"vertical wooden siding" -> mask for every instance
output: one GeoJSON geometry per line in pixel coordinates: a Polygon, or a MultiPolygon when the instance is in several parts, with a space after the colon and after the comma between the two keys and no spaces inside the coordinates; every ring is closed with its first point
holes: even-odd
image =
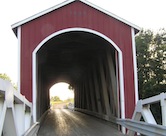
{"type": "Polygon", "coordinates": [[[32,101],[32,53],[36,46],[44,39],[51,34],[58,31],[63,29],[76,27],[87,28],[97,31],[105,35],[115,42],[123,52],[124,74],[125,97],[126,115],[127,117],[131,117],[133,111],[135,106],[135,100],[134,77],[134,72],[133,63],[132,50],[131,27],[93,8],[89,6],[78,1],[72,3],[50,13],[36,19],[23,25],[22,24],[21,39],[21,93],[26,96],[28,100],[32,101]]]}

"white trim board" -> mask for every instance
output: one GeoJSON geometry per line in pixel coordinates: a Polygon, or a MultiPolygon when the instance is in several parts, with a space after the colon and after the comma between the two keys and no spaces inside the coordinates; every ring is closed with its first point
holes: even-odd
{"type": "Polygon", "coordinates": [[[18,92],[22,93],[21,92],[21,89],[20,91],[21,85],[21,26],[19,26],[17,31],[18,43],[18,92]]]}
{"type": "MultiPolygon", "coordinates": [[[[23,20],[16,23],[11,26],[13,30],[15,33],[16,35],[17,27],[18,27],[26,23],[35,19],[48,13],[58,9],[73,2],[78,1],[78,0],[68,0],[60,4],[54,6],[38,13],[23,20]]],[[[137,31],[141,30],[139,29],[141,28],[124,19],[110,12],[103,9],[102,8],[95,5],[91,3],[86,0],[79,0],[81,2],[92,7],[93,8],[102,12],[108,15],[109,16],[114,18],[132,27],[137,31]]]]}
{"type": "Polygon", "coordinates": [[[125,106],[124,89],[124,83],[123,60],[123,56],[122,52],[118,46],[109,38],[101,33],[98,32],[90,29],[84,28],[67,28],[69,29],[64,29],[54,33],[45,38],[42,42],[38,44],[38,46],[34,49],[32,59],[33,66],[32,69],[33,87],[33,93],[32,91],[33,97],[33,112],[34,122],[36,122],[36,116],[37,110],[36,112],[37,107],[36,103],[37,97],[37,85],[36,87],[37,79],[36,75],[37,73],[37,65],[36,55],[38,51],[46,42],[52,38],[57,36],[63,33],[71,32],[74,31],[78,31],[91,33],[100,37],[109,42],[115,49],[118,53],[118,64],[120,69],[119,70],[119,77],[120,81],[119,85],[120,89],[120,98],[121,118],[124,119],[125,119],[125,106]]]}
{"type": "Polygon", "coordinates": [[[133,60],[134,75],[134,79],[135,91],[135,100],[136,104],[135,102],[136,105],[138,100],[139,99],[138,88],[138,81],[137,68],[137,64],[136,51],[135,36],[134,30],[135,29],[131,28],[132,42],[132,46],[133,60]]]}

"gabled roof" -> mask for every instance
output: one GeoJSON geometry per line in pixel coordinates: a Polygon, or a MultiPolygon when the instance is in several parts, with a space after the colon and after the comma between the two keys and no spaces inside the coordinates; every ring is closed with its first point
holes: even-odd
{"type": "Polygon", "coordinates": [[[38,13],[23,20],[16,23],[11,26],[15,34],[17,35],[17,27],[18,27],[37,18],[42,16],[48,13],[58,9],[73,2],[78,1],[79,1],[92,7],[93,8],[98,10],[108,15],[109,16],[114,18],[134,28],[135,29],[135,33],[137,33],[140,29],[141,28],[137,26],[122,18],[114,14],[99,7],[91,3],[86,0],[69,0],[65,1],[62,3],[54,6],[50,8],[38,13]]]}

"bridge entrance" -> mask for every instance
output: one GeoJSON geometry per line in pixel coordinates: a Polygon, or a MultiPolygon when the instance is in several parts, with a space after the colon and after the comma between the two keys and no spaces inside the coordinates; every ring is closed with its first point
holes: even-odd
{"type": "Polygon", "coordinates": [[[128,135],[135,135],[135,131],[147,135],[165,135],[165,128],[166,120],[165,116],[166,102],[166,95],[163,93],[157,96],[138,101],[138,94],[137,71],[136,61],[135,34],[139,32],[139,27],[111,13],[92,4],[85,0],[68,0],[58,5],[50,8],[12,25],[12,29],[18,38],[19,64],[18,91],[16,91],[6,82],[1,80],[0,91],[2,97],[0,101],[1,121],[0,134],[7,135],[23,135],[26,130],[26,134],[35,135],[38,133],[42,135],[48,134],[49,130],[58,135],[68,134],[85,135],[122,135],[117,130],[111,129],[113,123],[107,122],[79,112],[85,113],[113,122],[119,129],[119,125],[125,126],[121,129],[124,135],[126,131],[124,127],[133,131],[128,131],[128,135]],[[49,88],[57,82],[67,82],[75,89],[75,112],[67,110],[58,110],[54,111],[48,110],[50,107],[49,98],[49,88]],[[150,104],[161,101],[162,119],[162,126],[157,125],[150,110],[150,104]],[[37,122],[44,115],[44,124],[37,122]],[[34,125],[27,131],[31,123],[32,116],[34,125]],[[137,122],[141,119],[141,115],[146,122],[137,122]],[[107,123],[112,125],[109,128],[107,123]],[[11,129],[8,131],[9,125],[11,129]],[[65,125],[69,123],[71,125],[65,125]],[[135,109],[136,102],[137,105],[135,109]],[[10,119],[12,119],[12,124],[10,119]]]}
{"type": "Polygon", "coordinates": [[[35,123],[50,106],[49,99],[49,89],[55,82],[67,82],[75,89],[75,110],[83,112],[108,120],[114,121],[118,118],[131,118],[138,98],[137,73],[136,62],[135,41],[134,37],[140,28],[127,21],[84,0],[69,0],[60,4],[19,22],[11,26],[18,39],[19,43],[19,78],[18,89],[20,93],[24,95],[29,101],[33,103],[33,118],[35,123]]]}
{"type": "Polygon", "coordinates": [[[90,32],[90,30],[86,29],[80,29],[76,30],[72,29],[69,29],[64,32],[62,31],[58,33],[54,34],[50,36],[42,43],[37,47],[34,53],[34,62],[36,63],[34,68],[36,84],[36,90],[32,90],[36,99],[36,105],[37,119],[39,119],[44,112],[50,107],[49,102],[49,88],[56,82],[67,82],[72,86],[75,91],[75,109],[85,112],[87,111],[92,113],[105,119],[109,120],[113,117],[120,117],[120,106],[125,106],[119,98],[120,85],[119,81],[119,66],[117,46],[110,40],[111,42],[104,36],[104,38],[96,34],[95,35],[95,31],[90,32]]]}

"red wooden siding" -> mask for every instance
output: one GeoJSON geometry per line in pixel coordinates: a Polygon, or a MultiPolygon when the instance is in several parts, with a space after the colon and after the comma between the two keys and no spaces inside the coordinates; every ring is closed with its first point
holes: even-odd
{"type": "Polygon", "coordinates": [[[21,93],[25,95],[28,100],[32,101],[32,53],[35,48],[41,41],[54,32],[68,28],[79,27],[84,28],[88,28],[99,32],[105,35],[115,42],[123,52],[124,74],[125,95],[126,107],[126,113],[127,117],[131,117],[133,110],[135,106],[135,101],[134,76],[132,50],[131,27],[101,12],[94,9],[89,6],[78,1],[72,3],[50,13],[36,19],[21,26],[21,93]]]}

